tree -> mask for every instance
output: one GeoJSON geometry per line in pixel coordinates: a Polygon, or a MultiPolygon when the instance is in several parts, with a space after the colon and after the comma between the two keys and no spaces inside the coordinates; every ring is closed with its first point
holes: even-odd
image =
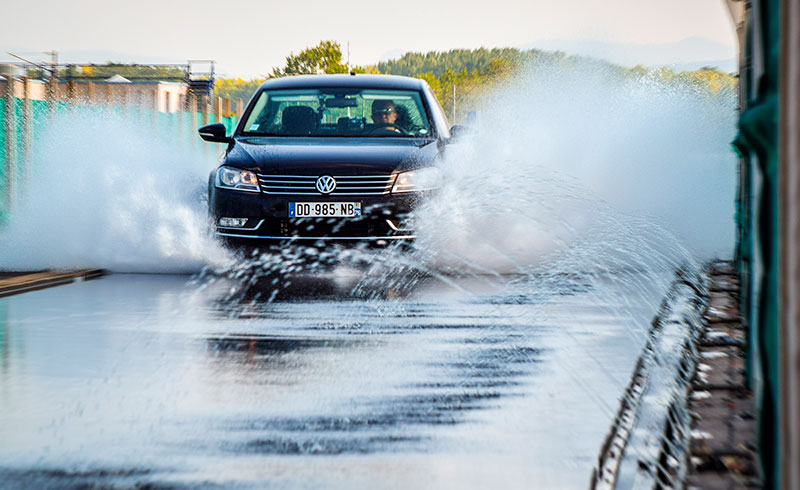
{"type": "Polygon", "coordinates": [[[227,78],[221,78],[216,81],[214,89],[214,95],[227,98],[234,99],[240,98],[246,101],[250,98],[263,82],[264,80],[260,79],[244,80],[240,78],[233,79],[227,78]]]}
{"type": "Polygon", "coordinates": [[[290,75],[309,74],[316,74],[347,73],[347,68],[342,62],[342,56],[341,47],[338,42],[332,41],[322,41],[316,46],[307,48],[296,55],[291,53],[286,58],[286,64],[284,68],[274,68],[271,77],[278,77],[290,75]]]}

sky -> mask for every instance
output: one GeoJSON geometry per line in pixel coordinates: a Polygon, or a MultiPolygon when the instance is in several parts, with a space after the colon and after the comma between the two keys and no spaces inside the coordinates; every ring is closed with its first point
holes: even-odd
{"type": "Polygon", "coordinates": [[[105,62],[104,56],[117,55],[114,61],[167,62],[183,63],[189,59],[215,59],[218,71],[227,76],[258,77],[283,64],[285,57],[326,39],[339,41],[345,51],[349,41],[351,63],[363,65],[398,56],[405,52],[485,47],[523,47],[539,41],[594,41],[625,44],[667,44],[698,36],[730,48],[734,56],[736,40],[724,0],[673,0],[669,2],[650,0],[495,0],[484,2],[445,0],[406,0],[402,2],[377,2],[373,0],[305,1],[244,0],[223,2],[204,0],[142,0],[121,2],[114,0],[42,0],[35,2],[4,2],[0,13],[4,20],[0,35],[0,61],[11,61],[8,51],[42,59],[36,52],[53,50],[85,57],[87,62],[105,62]]]}

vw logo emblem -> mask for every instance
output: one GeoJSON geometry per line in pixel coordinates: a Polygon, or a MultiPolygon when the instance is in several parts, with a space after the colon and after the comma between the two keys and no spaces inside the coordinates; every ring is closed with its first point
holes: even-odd
{"type": "Polygon", "coordinates": [[[328,175],[320,176],[316,181],[315,186],[318,191],[323,194],[330,194],[336,187],[336,182],[333,177],[328,175]]]}

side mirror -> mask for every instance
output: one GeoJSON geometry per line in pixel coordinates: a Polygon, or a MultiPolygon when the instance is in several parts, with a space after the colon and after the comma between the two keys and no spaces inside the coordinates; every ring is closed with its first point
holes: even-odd
{"type": "Polygon", "coordinates": [[[209,142],[224,143],[230,143],[233,139],[226,136],[226,129],[224,125],[220,123],[216,123],[201,127],[198,131],[202,139],[209,142]]]}
{"type": "Polygon", "coordinates": [[[450,127],[450,141],[457,141],[463,137],[467,134],[473,132],[472,128],[464,125],[457,124],[450,127]]]}

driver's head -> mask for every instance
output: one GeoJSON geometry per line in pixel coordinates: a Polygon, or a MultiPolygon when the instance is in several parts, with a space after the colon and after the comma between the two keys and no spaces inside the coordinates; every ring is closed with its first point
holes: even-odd
{"type": "Polygon", "coordinates": [[[393,101],[389,100],[375,100],[372,105],[372,119],[375,124],[394,124],[398,118],[397,108],[393,101]]]}

